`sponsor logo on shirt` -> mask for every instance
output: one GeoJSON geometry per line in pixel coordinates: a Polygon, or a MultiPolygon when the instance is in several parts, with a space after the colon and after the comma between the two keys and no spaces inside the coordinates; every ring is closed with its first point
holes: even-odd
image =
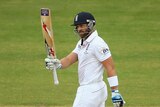
{"type": "Polygon", "coordinates": [[[105,48],[103,48],[101,52],[103,54],[107,54],[109,51],[109,49],[105,48]]]}

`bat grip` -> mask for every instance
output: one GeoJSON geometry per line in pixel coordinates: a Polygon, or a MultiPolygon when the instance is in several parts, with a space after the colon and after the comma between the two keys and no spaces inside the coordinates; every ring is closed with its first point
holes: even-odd
{"type": "Polygon", "coordinates": [[[56,66],[55,68],[54,66],[53,73],[52,72],[53,76],[54,84],[57,85],[59,84],[58,78],[56,70],[56,66]]]}

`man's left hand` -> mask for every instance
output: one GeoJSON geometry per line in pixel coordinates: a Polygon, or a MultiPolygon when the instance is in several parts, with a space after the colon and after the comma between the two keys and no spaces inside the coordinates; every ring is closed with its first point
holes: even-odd
{"type": "Polygon", "coordinates": [[[119,92],[118,90],[113,90],[112,93],[112,100],[114,107],[124,107],[125,102],[123,98],[119,92]]]}

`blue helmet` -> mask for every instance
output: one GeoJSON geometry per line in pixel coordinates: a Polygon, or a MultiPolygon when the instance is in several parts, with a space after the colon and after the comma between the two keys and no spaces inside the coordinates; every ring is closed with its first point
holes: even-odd
{"type": "Polygon", "coordinates": [[[94,16],[90,13],[88,12],[81,12],[77,14],[74,18],[74,23],[71,25],[74,26],[81,24],[89,24],[91,22],[93,25],[94,26],[96,21],[95,20],[94,16]]]}

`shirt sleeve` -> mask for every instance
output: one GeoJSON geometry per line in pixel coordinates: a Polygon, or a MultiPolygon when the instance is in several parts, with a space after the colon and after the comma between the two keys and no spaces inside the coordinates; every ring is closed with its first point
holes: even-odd
{"type": "Polygon", "coordinates": [[[79,41],[76,46],[72,52],[76,53],[77,55],[79,52],[79,41]]]}
{"type": "Polygon", "coordinates": [[[107,43],[102,40],[98,42],[97,43],[95,47],[95,51],[94,49],[95,53],[95,55],[97,59],[101,62],[107,59],[111,56],[111,53],[109,48],[107,44],[105,44],[107,43]]]}

